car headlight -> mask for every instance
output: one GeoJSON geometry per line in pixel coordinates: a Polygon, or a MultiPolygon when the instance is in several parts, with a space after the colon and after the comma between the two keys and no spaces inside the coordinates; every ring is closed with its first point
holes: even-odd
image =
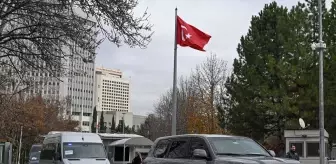
{"type": "Polygon", "coordinates": [[[37,158],[36,157],[32,157],[31,160],[37,160],[37,158]]]}

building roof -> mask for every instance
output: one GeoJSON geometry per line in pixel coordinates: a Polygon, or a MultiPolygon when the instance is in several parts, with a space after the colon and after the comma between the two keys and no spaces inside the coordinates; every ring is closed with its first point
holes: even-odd
{"type": "Polygon", "coordinates": [[[130,146],[152,146],[153,144],[153,142],[147,138],[143,137],[135,137],[131,138],[127,138],[115,141],[108,145],[111,146],[119,146],[123,145],[130,146]]]}
{"type": "Polygon", "coordinates": [[[139,137],[143,137],[143,136],[135,134],[125,134],[111,133],[113,134],[109,133],[99,133],[98,135],[103,138],[128,138],[139,137]]]}
{"type": "Polygon", "coordinates": [[[214,134],[184,134],[180,135],[168,136],[157,138],[160,139],[170,138],[185,137],[202,137],[206,138],[211,137],[230,137],[243,138],[247,138],[249,137],[238,136],[230,135],[214,134]]]}

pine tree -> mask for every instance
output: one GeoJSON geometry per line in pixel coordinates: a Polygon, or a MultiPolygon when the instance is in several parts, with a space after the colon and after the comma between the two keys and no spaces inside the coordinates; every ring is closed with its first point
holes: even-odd
{"type": "Polygon", "coordinates": [[[111,133],[114,133],[116,130],[116,126],[114,114],[112,118],[111,129],[110,127],[111,133]]]}
{"type": "Polygon", "coordinates": [[[93,112],[92,116],[91,131],[93,133],[97,132],[96,131],[97,119],[97,111],[95,106],[93,112]]]}
{"type": "Polygon", "coordinates": [[[104,117],[103,110],[101,113],[99,125],[99,132],[101,133],[105,133],[106,131],[106,126],[104,122],[104,117]]]}
{"type": "Polygon", "coordinates": [[[258,140],[262,140],[269,135],[275,135],[281,137],[285,128],[297,126],[297,118],[306,112],[302,110],[308,105],[303,93],[308,92],[311,84],[317,84],[310,81],[316,81],[310,77],[309,66],[314,58],[308,56],[312,53],[307,33],[310,27],[307,21],[309,14],[305,9],[305,5],[300,3],[289,11],[284,6],[278,6],[276,2],[265,5],[264,9],[260,12],[258,16],[252,16],[251,25],[246,36],[242,37],[238,46],[237,50],[239,57],[234,60],[233,69],[233,74],[228,78],[226,87],[227,89],[228,97],[223,98],[226,103],[225,109],[220,109],[221,125],[230,130],[233,134],[248,136],[258,140]],[[294,125],[292,121],[295,121],[294,125]]]}
{"type": "MultiPolygon", "coordinates": [[[[124,124],[123,120],[119,120],[119,123],[116,130],[118,133],[122,133],[123,131],[123,124],[124,124]]],[[[125,127],[124,126],[124,128],[125,128],[125,127]]]]}

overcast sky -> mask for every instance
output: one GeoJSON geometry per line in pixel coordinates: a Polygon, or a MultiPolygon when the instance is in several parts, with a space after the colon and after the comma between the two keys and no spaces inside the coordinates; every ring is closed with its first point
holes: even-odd
{"type": "MultiPolygon", "coordinates": [[[[145,49],[130,48],[126,45],[119,48],[108,42],[104,42],[97,51],[97,66],[103,66],[107,68],[120,69],[127,78],[131,77],[131,110],[136,114],[145,115],[153,111],[153,105],[165,91],[172,87],[173,78],[173,53],[174,31],[174,8],[178,7],[178,15],[188,23],[193,25],[212,36],[210,41],[206,48],[208,52],[201,52],[188,48],[178,48],[178,76],[184,75],[188,75],[193,68],[198,64],[202,63],[206,58],[210,51],[215,53],[220,57],[228,61],[228,65],[231,69],[233,60],[237,57],[236,48],[241,36],[246,34],[249,26],[252,15],[256,15],[263,8],[266,3],[273,2],[270,0],[139,0],[139,5],[136,10],[136,14],[140,16],[148,6],[148,11],[151,15],[150,20],[154,25],[153,29],[155,32],[153,36],[151,44],[145,49]]],[[[288,7],[294,5],[299,1],[293,0],[277,0],[278,4],[284,5],[288,7]]],[[[330,0],[327,0],[327,5],[330,6],[330,0]]]]}

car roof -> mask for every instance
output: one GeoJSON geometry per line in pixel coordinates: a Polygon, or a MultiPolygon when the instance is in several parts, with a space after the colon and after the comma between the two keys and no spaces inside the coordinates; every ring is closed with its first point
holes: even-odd
{"type": "Polygon", "coordinates": [[[45,141],[55,137],[62,137],[62,142],[87,142],[98,143],[102,143],[102,141],[98,134],[94,133],[90,133],[72,132],[57,132],[59,133],[50,134],[45,137],[45,141]]]}
{"type": "Polygon", "coordinates": [[[166,136],[158,138],[157,140],[168,139],[172,139],[182,137],[200,137],[205,138],[214,137],[218,137],[233,138],[242,138],[249,139],[248,137],[238,136],[231,135],[215,134],[184,134],[180,135],[166,136]]]}
{"type": "Polygon", "coordinates": [[[32,147],[42,147],[42,144],[33,144],[32,147]]]}

